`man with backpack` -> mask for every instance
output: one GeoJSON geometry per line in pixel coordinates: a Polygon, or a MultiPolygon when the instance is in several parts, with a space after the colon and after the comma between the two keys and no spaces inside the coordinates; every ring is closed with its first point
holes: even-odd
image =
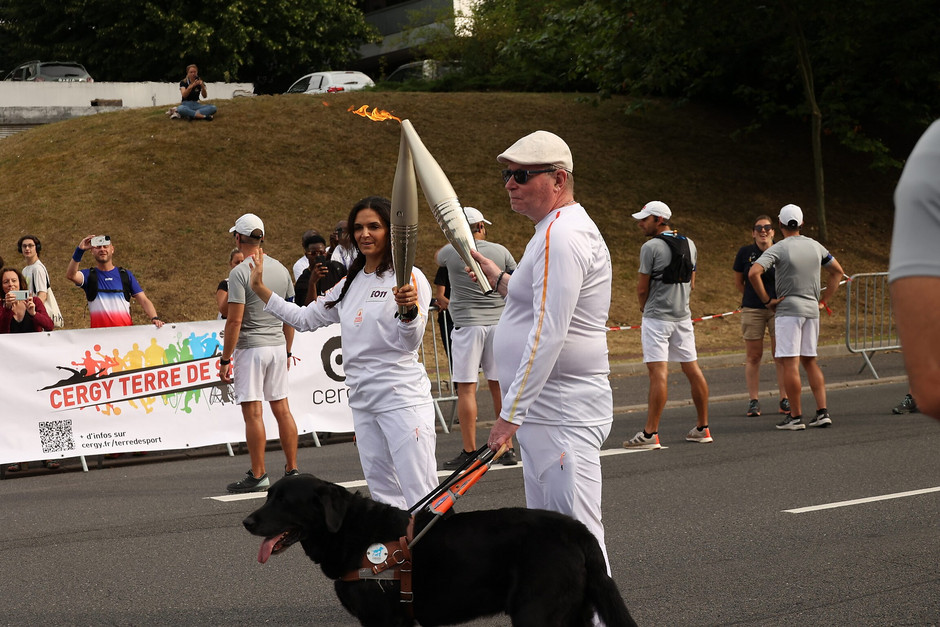
{"type": "Polygon", "coordinates": [[[133,324],[130,313],[130,300],[135,299],[156,328],[162,327],[164,323],[159,318],[153,304],[146,295],[135,277],[130,271],[113,264],[114,247],[109,236],[93,236],[89,235],[82,240],[75,250],[68,266],[66,277],[84,291],[88,305],[91,323],[91,328],[129,326],[133,324]],[[80,270],[79,265],[85,252],[92,249],[96,267],[80,270]]]}
{"type": "Polygon", "coordinates": [[[650,379],[647,422],[644,429],[623,444],[624,448],[660,449],[658,426],[667,400],[668,362],[679,362],[690,384],[693,402],[697,412],[697,424],[686,436],[686,440],[698,443],[713,442],[708,426],[708,385],[698,364],[689,301],[691,292],[694,287],[697,251],[693,242],[670,228],[671,209],[662,201],[651,201],[639,212],[632,215],[639,227],[649,239],[641,248],[637,291],[642,320],[641,337],[644,356],[650,379]]]}

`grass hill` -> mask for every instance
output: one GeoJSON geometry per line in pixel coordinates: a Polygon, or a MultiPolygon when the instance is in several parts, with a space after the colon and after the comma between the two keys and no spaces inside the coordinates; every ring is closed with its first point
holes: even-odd
{"type": "MultiPolygon", "coordinates": [[[[658,102],[633,115],[623,115],[624,98],[589,105],[572,94],[411,93],[361,92],[323,96],[262,96],[222,102],[214,123],[169,121],[163,108],[121,111],[45,125],[0,141],[0,212],[4,226],[0,252],[8,265],[23,266],[14,244],[22,234],[36,233],[69,329],[89,326],[83,293],[67,284],[63,274],[73,249],[84,235],[108,233],[116,245],[115,263],[132,268],[165,321],[213,319],[215,286],[225,274],[232,242],[228,229],[241,213],[252,211],[267,224],[266,251],[289,266],[301,255],[300,236],[309,227],[327,233],[361,196],[390,195],[401,132],[397,121],[373,122],[346,111],[367,103],[409,120],[449,177],[463,205],[479,207],[493,223],[489,238],[505,245],[519,258],[532,231],[530,221],[511,212],[494,157],[518,138],[538,128],[556,132],[570,144],[575,162],[575,196],[595,218],[610,247],[615,268],[611,325],[639,324],[635,293],[638,250],[644,239],[629,216],[649,200],[660,199],[671,205],[678,230],[695,240],[699,250],[697,286],[692,299],[693,316],[730,311],[740,305],[730,266],[737,248],[749,242],[752,219],[790,202],[803,206],[809,235],[814,237],[816,220],[808,126],[788,121],[735,139],[734,134],[749,121],[728,111],[658,102]]],[[[871,172],[863,156],[847,153],[833,143],[825,148],[829,246],[849,274],[886,271],[893,211],[891,198],[897,175],[871,172]]],[[[699,351],[741,350],[737,316],[697,324],[699,351]]],[[[420,194],[422,206],[418,266],[433,278],[435,250],[446,242],[420,194]]],[[[641,354],[638,332],[622,331],[609,335],[614,358],[641,354]]],[[[842,338],[844,306],[839,298],[833,316],[822,323],[822,343],[837,343],[842,338]]],[[[137,323],[145,323],[136,305],[132,306],[137,323]]]]}

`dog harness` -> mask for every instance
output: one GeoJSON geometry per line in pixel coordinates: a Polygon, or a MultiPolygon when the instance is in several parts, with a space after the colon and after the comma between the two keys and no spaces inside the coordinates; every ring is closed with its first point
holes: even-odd
{"type": "Polygon", "coordinates": [[[368,547],[359,568],[340,577],[341,581],[378,580],[400,580],[400,602],[404,604],[409,617],[413,619],[412,562],[412,557],[409,545],[412,541],[414,534],[414,517],[411,517],[405,535],[394,541],[373,544],[368,547]]]}

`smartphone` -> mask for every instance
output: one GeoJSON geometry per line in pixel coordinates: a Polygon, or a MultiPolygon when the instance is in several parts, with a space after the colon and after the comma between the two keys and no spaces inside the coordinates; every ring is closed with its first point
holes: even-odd
{"type": "Polygon", "coordinates": [[[320,255],[315,257],[315,263],[316,263],[320,264],[324,266],[328,265],[329,259],[326,255],[320,255]]]}
{"type": "Polygon", "coordinates": [[[15,295],[15,300],[20,301],[24,301],[29,297],[28,291],[24,290],[15,290],[11,292],[15,295]]]}
{"type": "Polygon", "coordinates": [[[106,235],[96,236],[92,237],[91,242],[91,246],[94,247],[107,246],[111,244],[110,236],[106,235]]]}

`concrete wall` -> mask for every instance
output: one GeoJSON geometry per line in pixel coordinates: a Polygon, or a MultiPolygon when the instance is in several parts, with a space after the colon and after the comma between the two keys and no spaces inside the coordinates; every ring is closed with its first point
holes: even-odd
{"type": "MultiPolygon", "coordinates": [[[[121,83],[95,82],[91,83],[0,81],[0,124],[32,124],[50,122],[124,108],[140,108],[156,106],[172,106],[180,102],[180,93],[178,83],[159,83],[153,82],[121,83]],[[95,106],[92,102],[100,102],[101,106],[95,106]],[[115,106],[114,101],[120,101],[120,106],[115,106]]],[[[207,90],[211,100],[231,99],[236,92],[247,94],[253,93],[253,83],[207,83],[207,90]]]]}

